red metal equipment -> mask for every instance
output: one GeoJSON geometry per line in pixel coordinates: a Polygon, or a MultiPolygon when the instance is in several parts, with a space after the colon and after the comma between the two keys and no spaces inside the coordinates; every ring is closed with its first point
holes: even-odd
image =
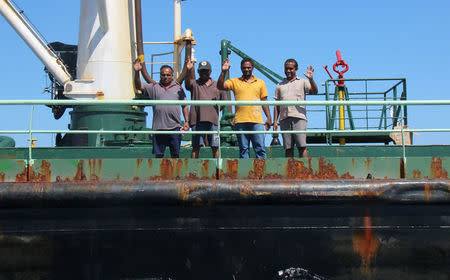
{"type": "MultiPolygon", "coordinates": [[[[344,79],[344,78],[343,74],[349,70],[349,65],[343,60],[342,59],[341,53],[338,49],[336,52],[337,60],[337,62],[333,65],[333,69],[337,74],[338,72],[338,79],[344,79]],[[343,67],[344,69],[340,71],[338,69],[339,66],[343,67]]],[[[334,81],[333,81],[336,86],[345,86],[344,81],[338,81],[338,83],[337,83],[334,81]]],[[[332,75],[330,73],[327,68],[329,66],[325,65],[324,68],[330,77],[332,79],[333,79],[332,75]]]]}

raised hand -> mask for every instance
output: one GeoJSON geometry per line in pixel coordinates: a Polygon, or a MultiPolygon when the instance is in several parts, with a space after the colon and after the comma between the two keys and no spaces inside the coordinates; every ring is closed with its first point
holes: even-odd
{"type": "Polygon", "coordinates": [[[189,57],[186,61],[186,66],[187,70],[192,70],[194,68],[194,64],[189,57]]]}
{"type": "Polygon", "coordinates": [[[141,68],[143,68],[141,63],[140,60],[141,59],[136,59],[133,64],[133,67],[135,71],[139,71],[143,69],[141,68]]]}
{"type": "Polygon", "coordinates": [[[225,72],[229,70],[230,68],[230,59],[228,58],[223,62],[222,67],[222,72],[225,72]]]}
{"type": "Polygon", "coordinates": [[[307,73],[304,73],[303,71],[304,76],[311,80],[312,78],[313,80],[313,75],[314,69],[311,65],[307,67],[307,73]]]}

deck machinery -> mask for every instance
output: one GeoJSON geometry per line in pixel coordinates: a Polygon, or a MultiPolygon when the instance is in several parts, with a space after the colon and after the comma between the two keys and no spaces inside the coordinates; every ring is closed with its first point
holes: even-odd
{"type": "MultiPolygon", "coordinates": [[[[209,158],[209,149],[202,149],[199,159],[190,159],[190,148],[183,148],[179,159],[153,159],[144,108],[133,85],[132,61],[137,58],[143,60],[140,14],[140,1],[81,0],[79,45],[70,46],[59,43],[45,44],[9,1],[1,0],[0,12],[43,62],[54,84],[53,98],[62,102],[48,102],[56,118],[72,107],[70,131],[57,135],[57,147],[14,147],[10,138],[0,138],[0,253],[0,276],[29,275],[28,279],[390,279],[448,279],[450,264],[450,182],[448,178],[450,167],[450,145],[414,146],[409,132],[391,133],[393,128],[406,129],[407,119],[406,105],[381,105],[378,131],[370,130],[369,125],[359,127],[353,123],[357,109],[341,102],[325,106],[325,130],[308,134],[308,142],[321,144],[308,147],[309,159],[285,158],[283,148],[278,145],[267,147],[268,159],[240,159],[231,134],[223,134],[220,159],[209,158]],[[350,129],[336,133],[333,126],[337,121],[349,124],[350,129]],[[395,145],[360,145],[375,142],[395,145]],[[357,134],[358,129],[368,130],[357,134]],[[359,145],[343,145],[353,142],[359,145]]],[[[176,77],[182,80],[181,53],[184,47],[188,56],[195,42],[189,30],[181,35],[180,0],[174,0],[174,63],[176,77]]],[[[325,82],[326,92],[318,97],[323,100],[350,101],[357,95],[369,96],[371,92],[350,93],[340,77],[325,82]],[[334,98],[328,87],[333,81],[337,82],[334,98]]],[[[406,101],[406,80],[390,79],[392,86],[380,93],[382,100],[406,101]]],[[[221,44],[222,60],[232,51],[242,56],[248,56],[225,40],[221,44]]],[[[257,70],[275,82],[283,78],[256,61],[257,70]]],[[[229,130],[226,114],[223,118],[222,132],[229,130]]],[[[360,79],[366,83],[378,79],[360,79]]]]}

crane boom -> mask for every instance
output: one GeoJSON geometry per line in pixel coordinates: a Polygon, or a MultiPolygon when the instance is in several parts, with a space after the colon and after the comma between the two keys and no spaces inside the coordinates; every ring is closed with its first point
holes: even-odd
{"type": "Polygon", "coordinates": [[[37,33],[17,10],[8,0],[0,0],[0,12],[3,16],[18,34],[47,68],[49,72],[53,74],[57,81],[63,85],[71,80],[71,76],[64,65],[58,57],[45,43],[37,33]]]}

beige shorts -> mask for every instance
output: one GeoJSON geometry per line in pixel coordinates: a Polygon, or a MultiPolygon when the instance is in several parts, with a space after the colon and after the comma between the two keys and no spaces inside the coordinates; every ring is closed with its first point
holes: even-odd
{"type": "MultiPolygon", "coordinates": [[[[280,121],[280,127],[282,131],[289,130],[306,130],[307,126],[307,120],[298,118],[289,117],[280,121]]],[[[283,145],[285,149],[292,149],[294,145],[294,143],[299,147],[306,147],[306,134],[282,134],[283,140],[283,145]]]]}

